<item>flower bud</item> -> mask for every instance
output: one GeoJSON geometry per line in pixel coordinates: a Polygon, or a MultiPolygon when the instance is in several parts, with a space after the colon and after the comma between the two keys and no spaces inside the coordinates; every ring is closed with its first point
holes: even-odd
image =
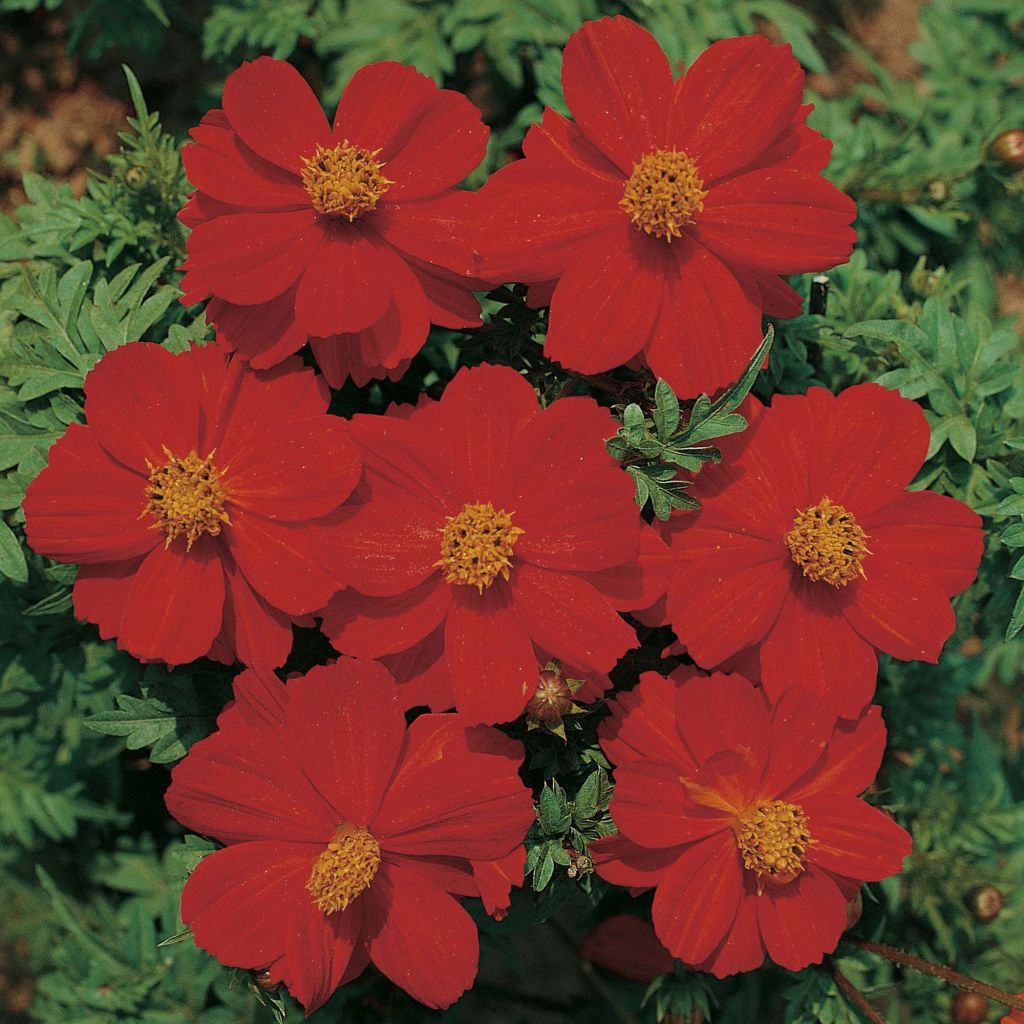
{"type": "Polygon", "coordinates": [[[859,891],[846,905],[846,925],[845,930],[851,930],[859,921],[863,911],[863,900],[862,895],[859,891]]]}
{"type": "Polygon", "coordinates": [[[988,148],[988,156],[1002,164],[1009,169],[1017,170],[1024,169],[1024,130],[1018,129],[1010,129],[1002,132],[991,142],[988,148]]]}
{"type": "Polygon", "coordinates": [[[986,1019],[988,1012],[988,1001],[978,993],[964,991],[960,991],[951,1000],[950,1015],[954,1024],[981,1024],[986,1019]]]}
{"type": "Polygon", "coordinates": [[[996,919],[1004,907],[1004,899],[1002,893],[992,885],[981,885],[970,890],[967,895],[966,901],[968,909],[977,921],[987,924],[996,919]]]}

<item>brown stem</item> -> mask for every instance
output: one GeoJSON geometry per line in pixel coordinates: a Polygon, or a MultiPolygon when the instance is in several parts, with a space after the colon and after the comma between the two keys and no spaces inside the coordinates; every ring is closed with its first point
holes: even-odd
{"type": "Polygon", "coordinates": [[[851,940],[860,948],[885,958],[899,965],[909,967],[920,972],[940,979],[964,990],[982,995],[1002,1004],[1017,1010],[1024,1010],[1024,999],[964,974],[944,965],[936,964],[882,943],[865,940],[851,940]]]}
{"type": "Polygon", "coordinates": [[[872,1024],[885,1024],[884,1019],[874,1007],[870,1004],[866,998],[841,971],[837,964],[833,963],[831,967],[831,972],[838,987],[846,999],[861,1012],[862,1016],[872,1024]]]}

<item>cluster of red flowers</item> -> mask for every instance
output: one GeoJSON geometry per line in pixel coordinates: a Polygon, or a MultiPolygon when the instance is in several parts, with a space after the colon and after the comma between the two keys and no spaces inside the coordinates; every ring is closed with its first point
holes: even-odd
{"type": "MultiPolygon", "coordinates": [[[[623,17],[585,24],[566,46],[562,85],[574,120],[547,109],[515,160],[475,194],[455,187],[481,160],[488,135],[470,101],[393,62],[355,74],[330,126],[312,92],[290,65],[264,57],[235,71],[183,154],[194,191],[181,217],[190,227],[184,302],[204,300],[218,342],[179,354],[136,343],[105,356],[86,379],[86,420],[59,439],[24,501],[28,540],[38,553],[79,566],[74,610],[139,659],[178,664],[203,656],[246,667],[213,736],[196,744],[175,770],[166,803],[179,822],[225,844],[198,866],[185,887],[181,912],[199,944],[228,965],[268,971],[312,1011],[370,962],[428,1006],[447,1007],[474,981],[477,931],[456,897],[478,896],[498,916],[522,877],[532,798],[517,776],[523,750],[492,726],[529,711],[532,723],[562,721],[584,679],[591,700],[638,637],[622,612],[671,627],[696,667],[667,679],[652,674],[614,701],[601,741],[617,772],[611,813],[621,833],[593,845],[599,872],[615,884],[656,891],[644,973],[678,959],[721,976],[773,961],[796,970],[835,948],[859,885],[899,872],[910,837],[860,797],[878,771],[886,734],[873,698],[877,652],[934,662],[955,625],[950,600],[974,579],[983,544],[978,516],[955,500],[908,488],[927,455],[929,429],[919,406],[875,384],[746,404],[750,425],[695,482],[702,508],[654,529],[641,518],[630,481],[604,447],[617,424],[592,398],[564,397],[541,409],[532,386],[511,367],[460,369],[439,399],[346,420],[328,414],[329,387],[403,373],[433,324],[467,329],[480,319],[475,292],[512,279],[530,285],[530,302],[551,305],[547,356],[582,373],[645,365],[687,397],[734,381],[756,343],[763,314],[794,315],[800,300],[780,275],[829,268],[850,255],[854,205],[821,176],[831,145],[807,126],[800,69],[788,50],[755,36],[716,43],[677,81],[653,36],[623,17]],[[318,624],[343,659],[283,684],[274,673],[290,654],[293,626],[318,624]],[[323,376],[293,356],[308,340],[323,376]]],[[[636,917],[607,927],[621,938],[637,931],[636,917]]]]}

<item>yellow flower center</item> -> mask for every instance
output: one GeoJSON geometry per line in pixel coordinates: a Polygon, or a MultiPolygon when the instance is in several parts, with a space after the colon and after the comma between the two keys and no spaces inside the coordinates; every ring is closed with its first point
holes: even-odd
{"type": "Polygon", "coordinates": [[[213,451],[205,458],[200,458],[194,448],[185,458],[177,458],[164,446],[168,460],[163,466],[155,467],[146,460],[150,470],[149,481],[146,491],[147,502],[142,514],[151,514],[157,519],[153,527],[165,530],[167,547],[178,535],[185,535],[188,550],[204,532],[217,537],[224,525],[231,525],[225,507],[227,496],[220,481],[221,474],[213,464],[213,451]]]}
{"type": "Polygon", "coordinates": [[[301,175],[303,185],[315,208],[323,214],[340,217],[345,216],[350,221],[375,208],[377,203],[393,182],[381,173],[382,163],[375,159],[380,150],[371,151],[352,145],[346,140],[330,149],[318,145],[313,156],[303,160],[304,165],[301,175]]]}
{"type": "Polygon", "coordinates": [[[338,826],[334,837],[314,863],[306,888],[311,894],[320,910],[329,915],[344,910],[371,885],[381,861],[379,844],[366,828],[357,828],[345,822],[338,826]]]}
{"type": "Polygon", "coordinates": [[[797,513],[793,521],[793,527],[784,539],[792,560],[801,570],[804,576],[816,582],[825,582],[834,587],[842,587],[864,573],[862,566],[863,557],[870,552],[866,545],[868,537],[851,513],[844,506],[832,502],[826,495],[820,502],[797,513]]]}
{"type": "Polygon", "coordinates": [[[743,859],[744,867],[756,874],[759,885],[763,882],[779,885],[792,881],[804,870],[807,847],[813,843],[806,818],[801,807],[781,800],[771,800],[754,805],[741,814],[734,823],[737,844],[743,859]]]}
{"type": "Polygon", "coordinates": [[[658,150],[642,157],[634,167],[619,204],[637,228],[649,234],[671,241],[673,237],[681,237],[681,228],[694,220],[694,215],[703,209],[703,201],[707,194],[695,163],[686,152],[675,150],[658,150]]]}
{"type": "Polygon", "coordinates": [[[512,513],[495,509],[491,503],[467,503],[458,515],[446,517],[447,522],[442,531],[441,558],[435,565],[444,569],[446,582],[457,584],[476,586],[481,594],[499,575],[507,581],[512,563],[511,558],[515,542],[524,531],[512,524],[512,513]]]}

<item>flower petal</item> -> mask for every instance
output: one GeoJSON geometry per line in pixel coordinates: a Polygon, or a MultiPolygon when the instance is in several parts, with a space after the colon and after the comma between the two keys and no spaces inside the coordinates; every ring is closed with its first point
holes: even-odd
{"type": "Polygon", "coordinates": [[[221,633],[221,638],[229,647],[234,657],[245,665],[276,669],[285,663],[292,649],[293,635],[291,618],[273,608],[256,593],[234,563],[228,560],[224,565],[227,586],[221,633]]]}
{"type": "Polygon", "coordinates": [[[564,96],[574,118],[589,138],[628,176],[639,158],[646,152],[665,147],[667,119],[672,92],[672,75],[668,60],[652,34],[632,20],[618,16],[587,22],[568,39],[563,52],[562,79],[564,96]]]}
{"type": "Polygon", "coordinates": [[[513,570],[510,587],[513,599],[513,613],[532,640],[544,649],[580,668],[597,672],[608,672],[625,653],[638,644],[635,632],[596,589],[578,576],[547,570],[534,565],[516,565],[513,570]]]}
{"type": "Polygon", "coordinates": [[[172,665],[187,663],[207,653],[220,631],[225,595],[224,574],[216,545],[209,537],[201,536],[188,553],[181,537],[167,547],[160,545],[153,549],[142,562],[132,581],[118,633],[119,645],[141,660],[160,660],[172,665]]]}
{"type": "Polygon", "coordinates": [[[846,899],[834,880],[825,872],[811,867],[793,881],[782,887],[767,887],[757,903],[760,930],[769,955],[776,964],[794,972],[813,963],[820,963],[824,955],[833,952],[846,925],[846,899]]]}
{"type": "Polygon", "coordinates": [[[886,730],[879,707],[872,705],[856,721],[840,720],[826,746],[825,759],[803,778],[798,780],[786,796],[794,802],[800,803],[818,794],[831,793],[854,796],[863,792],[875,781],[885,749],[886,730]]]}
{"type": "Polygon", "coordinates": [[[704,51],[676,84],[668,133],[673,144],[687,153],[696,161],[706,185],[750,163],[788,130],[799,112],[805,75],[787,45],[773,46],[763,36],[753,35],[717,41],[704,51]]]}
{"type": "Polygon", "coordinates": [[[445,624],[445,655],[461,719],[468,724],[504,722],[513,719],[522,711],[535,690],[537,677],[537,661],[530,638],[511,608],[506,589],[499,586],[491,586],[481,596],[467,586],[452,586],[453,602],[445,624]]]}
{"type": "Polygon", "coordinates": [[[187,244],[190,263],[199,268],[210,291],[219,298],[236,304],[247,305],[265,302],[280,295],[293,284],[312,262],[324,239],[323,225],[311,207],[305,210],[262,213],[249,212],[228,214],[201,223],[192,231],[187,244]]]}
{"type": "Polygon", "coordinates": [[[428,1007],[444,1009],[451,1005],[472,985],[477,973],[479,948],[476,925],[456,900],[415,872],[384,862],[366,895],[366,942],[373,963],[391,980],[428,1007]]]}
{"type": "Polygon", "coordinates": [[[611,883],[640,891],[657,885],[676,862],[684,848],[680,847],[656,850],[641,847],[620,834],[616,834],[590,842],[589,849],[598,875],[611,883]]]}
{"type": "Polygon", "coordinates": [[[331,146],[331,136],[326,117],[311,88],[291,64],[262,55],[253,62],[245,62],[227,78],[223,94],[223,109],[232,127],[247,146],[260,156],[286,170],[299,173],[303,166],[303,158],[312,156],[317,145],[331,146]]]}
{"type": "Polygon", "coordinates": [[[848,261],[856,236],[851,224],[856,216],[856,204],[824,177],[801,171],[769,169],[744,174],[711,188],[704,202],[704,207],[690,231],[697,240],[721,258],[784,274],[798,273],[826,269],[848,261]]]}
{"type": "Polygon", "coordinates": [[[652,910],[652,917],[656,933],[671,954],[689,964],[700,963],[719,945],[735,918],[744,888],[744,872],[734,836],[729,830],[687,847],[676,863],[657,885],[652,910]]]}
{"type": "Polygon", "coordinates": [[[517,770],[523,756],[522,747],[484,727],[467,731],[456,715],[422,715],[409,727],[399,763],[371,829],[386,851],[415,856],[449,856],[478,860],[495,860],[506,856],[521,843],[534,817],[532,797],[519,778],[517,770]],[[489,749],[488,741],[499,741],[489,749]]]}
{"type": "Polygon", "coordinates": [[[719,947],[702,963],[694,965],[697,969],[708,972],[721,979],[733,974],[755,970],[763,965],[765,957],[765,948],[761,937],[757,916],[758,895],[748,874],[744,879],[744,891],[735,917],[719,947]]]}
{"type": "Polygon", "coordinates": [[[879,881],[902,871],[904,858],[911,853],[911,836],[882,811],[853,796],[843,796],[830,792],[803,802],[802,806],[808,820],[808,825],[813,841],[807,852],[809,861],[828,871],[860,881],[879,881]]]}
{"type": "Polygon", "coordinates": [[[343,820],[364,828],[375,817],[402,747],[405,727],[396,684],[388,672],[376,662],[343,658],[330,665],[316,668],[288,683],[287,730],[302,769],[324,798],[330,802],[343,820]]]}
{"type": "Polygon", "coordinates": [[[385,175],[394,182],[388,189],[388,200],[418,198],[434,194],[463,180],[483,160],[489,131],[482,123],[480,112],[463,94],[440,88],[428,77],[409,67],[390,61],[381,61],[358,70],[344,91],[334,121],[334,135],[370,150],[380,150],[379,157],[385,167],[385,175]]]}
{"type": "Polygon", "coordinates": [[[600,724],[599,734],[602,750],[615,766],[635,760],[650,761],[677,768],[677,774],[695,771],[697,766],[690,751],[684,746],[676,728],[675,710],[678,682],[653,672],[646,672],[641,675],[639,684],[630,691],[620,692],[609,703],[610,717],[600,724]]]}
{"type": "Polygon", "coordinates": [[[50,448],[47,467],[30,483],[22,504],[26,519],[26,538],[35,551],[57,560],[79,563],[116,561],[141,557],[163,540],[163,535],[155,530],[156,520],[143,512],[147,501],[145,477],[129,471],[111,459],[97,441],[94,430],[72,423],[65,434],[50,448]]]}
{"type": "Polygon", "coordinates": [[[337,333],[358,331],[369,327],[383,317],[392,303],[394,266],[402,263],[394,252],[379,242],[374,234],[355,224],[333,222],[323,228],[323,242],[316,252],[316,256],[303,271],[296,296],[296,319],[308,334],[323,337],[337,333]]]}

